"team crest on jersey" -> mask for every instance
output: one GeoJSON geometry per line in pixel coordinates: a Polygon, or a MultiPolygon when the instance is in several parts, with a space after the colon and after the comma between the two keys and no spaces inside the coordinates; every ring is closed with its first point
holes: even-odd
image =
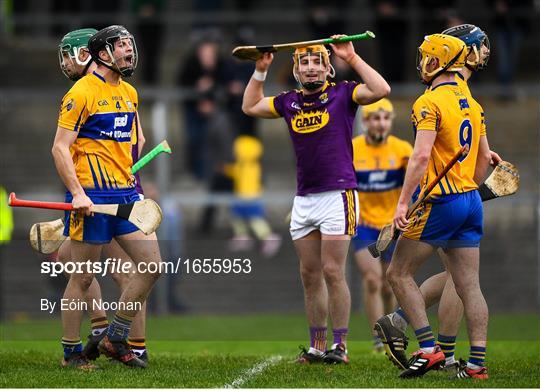
{"type": "Polygon", "coordinates": [[[298,133],[310,133],[319,130],[327,125],[329,120],[329,114],[327,110],[322,111],[316,110],[318,111],[305,112],[301,111],[291,119],[291,122],[293,130],[298,133]]]}
{"type": "Polygon", "coordinates": [[[296,110],[301,110],[301,108],[298,103],[293,101],[291,104],[291,107],[296,110]]]}
{"type": "Polygon", "coordinates": [[[71,111],[75,106],[75,102],[74,99],[70,99],[66,104],[65,107],[67,112],[71,111]]]}
{"type": "Polygon", "coordinates": [[[319,96],[319,101],[320,99],[321,103],[326,104],[324,103],[328,102],[328,94],[326,93],[324,93],[319,96]]]}
{"type": "Polygon", "coordinates": [[[130,100],[126,100],[126,104],[128,108],[129,109],[131,110],[133,106],[132,102],[130,100]]]}
{"type": "Polygon", "coordinates": [[[420,114],[423,119],[425,119],[430,112],[429,109],[425,106],[423,106],[420,111],[420,114]]]}

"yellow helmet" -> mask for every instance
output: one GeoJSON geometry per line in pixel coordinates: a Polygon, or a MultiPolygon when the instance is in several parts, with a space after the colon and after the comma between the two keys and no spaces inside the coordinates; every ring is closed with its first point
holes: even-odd
{"type": "Polygon", "coordinates": [[[294,67],[298,67],[300,57],[307,54],[316,54],[321,53],[322,58],[325,65],[327,65],[330,63],[329,56],[329,52],[324,45],[312,45],[312,46],[296,48],[293,54],[294,67]]]}
{"type": "Polygon", "coordinates": [[[433,34],[424,37],[424,40],[418,49],[417,68],[423,80],[429,83],[437,76],[445,72],[460,72],[465,65],[467,50],[465,43],[461,40],[452,36],[441,34],[433,34]],[[439,62],[439,67],[430,72],[427,71],[427,65],[432,58],[437,58],[439,62]]]}
{"type": "Polygon", "coordinates": [[[362,106],[362,117],[365,119],[369,117],[369,115],[375,113],[379,111],[384,111],[393,114],[394,110],[393,111],[393,106],[390,100],[386,98],[383,98],[378,101],[374,103],[368,105],[362,106]]]}
{"type": "Polygon", "coordinates": [[[296,48],[293,54],[293,75],[297,82],[299,82],[305,88],[309,90],[314,90],[321,87],[324,83],[326,79],[326,75],[321,75],[319,80],[312,82],[306,82],[302,83],[300,77],[299,70],[299,66],[300,60],[303,56],[307,55],[312,56],[319,56],[320,59],[325,68],[329,67],[330,68],[328,76],[333,77],[335,76],[335,71],[330,62],[330,53],[324,45],[313,45],[305,47],[296,48]]]}

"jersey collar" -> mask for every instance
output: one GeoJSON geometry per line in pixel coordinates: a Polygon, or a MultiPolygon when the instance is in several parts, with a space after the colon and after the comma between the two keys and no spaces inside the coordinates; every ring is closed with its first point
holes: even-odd
{"type": "Polygon", "coordinates": [[[95,71],[91,72],[98,78],[105,83],[106,83],[106,81],[104,77],[99,74],[95,71]]]}
{"type": "Polygon", "coordinates": [[[431,90],[433,91],[441,86],[448,85],[450,85],[457,86],[457,82],[444,82],[440,84],[435,87],[434,86],[431,90]]]}

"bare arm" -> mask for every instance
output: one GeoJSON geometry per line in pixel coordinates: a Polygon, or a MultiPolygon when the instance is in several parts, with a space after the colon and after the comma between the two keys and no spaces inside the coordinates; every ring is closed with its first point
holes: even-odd
{"type": "Polygon", "coordinates": [[[437,134],[435,131],[427,131],[419,130],[417,133],[413,152],[409,160],[402,189],[398,203],[396,213],[394,217],[394,226],[402,230],[407,226],[408,222],[406,216],[408,205],[415,190],[418,186],[427,168],[431,153],[437,134]]]}
{"type": "Polygon", "coordinates": [[[474,177],[474,181],[478,184],[482,183],[486,177],[488,168],[490,164],[492,157],[492,152],[490,151],[488,141],[486,136],[481,136],[480,139],[479,147],[476,165],[474,177]]]}
{"type": "Polygon", "coordinates": [[[70,192],[73,196],[73,201],[72,203],[75,209],[83,211],[88,215],[90,215],[90,208],[93,203],[86,195],[77,177],[70,151],[70,147],[76,140],[78,133],[73,131],[58,126],[52,149],[52,153],[57,170],[60,177],[70,192]]]}
{"type": "MultiPolygon", "coordinates": [[[[346,61],[356,73],[360,76],[364,83],[359,86],[355,89],[355,94],[354,98],[357,103],[363,105],[369,104],[377,101],[384,97],[388,96],[391,90],[390,86],[382,76],[370,66],[357,54],[355,52],[352,42],[346,42],[348,43],[332,44],[330,45],[336,55],[346,61]]],[[[338,38],[344,35],[335,35],[331,38],[338,38]]]]}
{"type": "MultiPolygon", "coordinates": [[[[263,89],[264,81],[259,81],[252,77],[251,77],[243,95],[242,110],[246,115],[255,117],[266,118],[274,118],[278,117],[274,111],[273,112],[270,106],[270,98],[265,97],[263,89]]],[[[267,72],[269,67],[273,60],[273,53],[264,53],[263,57],[256,62],[256,71],[261,72],[267,72]]]]}

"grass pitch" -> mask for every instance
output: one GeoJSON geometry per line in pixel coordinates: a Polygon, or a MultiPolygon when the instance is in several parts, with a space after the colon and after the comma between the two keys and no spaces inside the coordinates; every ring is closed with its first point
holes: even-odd
{"type": "MultiPolygon", "coordinates": [[[[3,323],[0,329],[0,387],[7,387],[185,387],[432,387],[538,387],[540,375],[538,360],[540,356],[540,317],[535,315],[519,316],[493,316],[490,325],[490,338],[487,361],[490,377],[489,381],[457,381],[448,379],[447,374],[432,371],[419,380],[400,380],[397,376],[399,372],[384,356],[372,354],[368,328],[364,317],[353,316],[351,323],[351,334],[348,346],[351,364],[347,366],[333,366],[321,365],[301,366],[294,363],[300,344],[306,344],[306,331],[305,318],[301,315],[274,315],[270,316],[195,316],[152,318],[148,321],[148,345],[151,365],[145,370],[131,370],[102,358],[97,360],[100,370],[93,372],[83,372],[59,368],[61,356],[59,320],[48,320],[3,323]]],[[[456,356],[466,357],[468,352],[465,333],[461,332],[456,356]]],[[[417,346],[411,339],[410,352],[417,346]]]]}

